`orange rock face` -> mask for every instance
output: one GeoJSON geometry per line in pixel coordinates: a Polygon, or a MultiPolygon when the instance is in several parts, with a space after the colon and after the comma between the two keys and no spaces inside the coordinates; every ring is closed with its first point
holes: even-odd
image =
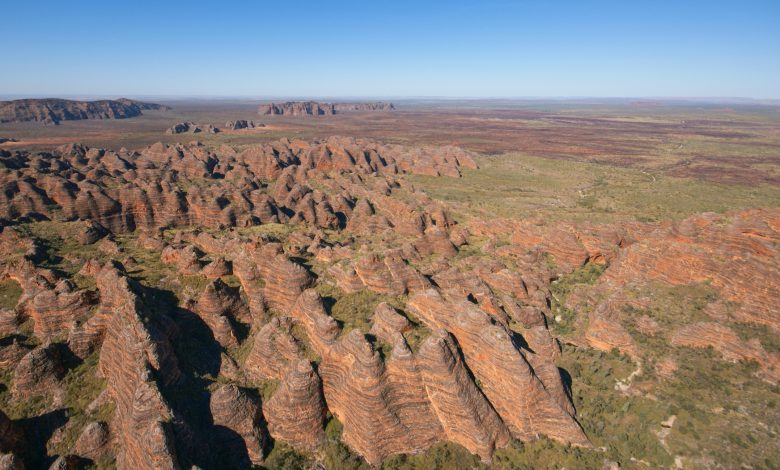
{"type": "Polygon", "coordinates": [[[603,282],[619,287],[635,281],[657,281],[672,285],[683,285],[708,281],[724,299],[738,305],[733,317],[738,321],[763,324],[780,331],[780,274],[777,268],[780,254],[778,250],[780,209],[767,210],[752,210],[725,216],[706,214],[689,218],[669,228],[660,228],[624,250],[605,273],[603,282]],[[757,285],[755,279],[762,279],[762,283],[757,285]]]}
{"type": "MultiPolygon", "coordinates": [[[[323,227],[335,228],[346,214],[332,208],[343,207],[342,199],[315,192],[306,184],[309,172],[321,174],[345,170],[360,174],[380,173],[390,175],[402,172],[458,176],[460,167],[472,168],[477,167],[469,153],[454,147],[431,147],[411,149],[396,145],[386,145],[366,140],[334,137],[321,142],[281,141],[251,147],[238,154],[230,149],[219,149],[223,154],[211,151],[200,145],[180,146],[153,145],[137,153],[120,153],[74,145],[61,147],[56,154],[21,155],[24,165],[9,161],[0,177],[0,182],[10,188],[0,198],[0,218],[10,220],[23,217],[54,216],[50,209],[58,206],[64,220],[89,220],[114,232],[153,229],[174,225],[198,225],[203,227],[244,226],[275,222],[308,223],[323,227]],[[207,179],[221,184],[205,186],[193,185],[183,192],[178,183],[189,180],[207,179]],[[260,182],[278,178],[276,195],[269,196],[260,182]],[[36,168],[57,168],[61,173],[38,174],[36,168]],[[74,173],[81,175],[71,181],[62,176],[74,173]]],[[[84,233],[83,242],[96,240],[102,231],[95,229],[84,233]]],[[[404,222],[414,224],[413,217],[404,222]]]]}
{"type": "Polygon", "coordinates": [[[547,388],[560,388],[560,376],[554,378],[556,383],[544,384],[534,372],[527,359],[515,347],[507,330],[490,322],[488,315],[467,301],[448,301],[432,289],[411,298],[408,307],[431,328],[450,331],[463,352],[466,364],[482,384],[482,389],[514,437],[526,441],[541,433],[560,441],[583,446],[590,446],[589,441],[569,411],[559,403],[558,398],[549,392],[547,388]]]}
{"type": "Polygon", "coordinates": [[[636,358],[637,352],[633,339],[620,322],[617,308],[620,308],[620,302],[614,302],[606,301],[599,305],[591,316],[585,334],[586,341],[593,347],[603,351],[608,352],[615,348],[624,353],[636,358]]]}
{"type": "MultiPolygon", "coordinates": [[[[649,298],[636,298],[631,291],[639,286],[692,286],[706,284],[718,298],[701,309],[712,321],[690,323],[686,317],[678,319],[684,326],[668,334],[669,343],[674,346],[713,347],[728,361],[755,360],[760,366],[759,376],[768,382],[777,383],[778,357],[776,353],[766,351],[758,339],[741,339],[728,324],[733,323],[750,323],[764,325],[776,331],[780,328],[780,317],[776,305],[780,305],[780,273],[777,268],[780,257],[778,248],[780,209],[755,209],[726,215],[700,214],[673,224],[660,225],[651,230],[643,229],[631,244],[623,246],[588,295],[570,294],[569,305],[576,310],[581,302],[591,309],[583,339],[593,347],[606,351],[616,348],[640,361],[642,353],[625,327],[631,323],[642,334],[650,336],[667,336],[657,321],[644,313],[633,318],[621,312],[628,307],[643,309],[651,302],[649,298]]],[[[674,367],[668,361],[659,366],[663,377],[673,376],[674,367]]]]}
{"type": "MultiPolygon", "coordinates": [[[[422,451],[440,439],[441,429],[425,396],[420,394],[419,382],[395,381],[390,380],[391,369],[383,363],[379,355],[358,330],[353,330],[332,346],[326,354],[320,367],[325,397],[329,408],[344,426],[342,440],[370,463],[377,463],[387,456],[394,453],[422,451]],[[418,426],[422,421],[429,426],[418,426]]],[[[396,374],[404,373],[401,369],[396,374]]]]}
{"type": "Polygon", "coordinates": [[[273,317],[255,336],[252,347],[244,363],[244,370],[251,379],[258,380],[270,379],[281,380],[286,376],[289,369],[294,366],[300,357],[299,347],[290,333],[291,323],[288,318],[273,317]]]}
{"type": "Polygon", "coordinates": [[[55,389],[58,385],[58,381],[64,377],[66,369],[63,363],[62,350],[56,343],[34,349],[21,358],[14,371],[14,380],[11,392],[15,397],[24,399],[35,393],[37,393],[42,389],[55,389]]]}
{"type": "Polygon", "coordinates": [[[196,310],[198,314],[206,323],[213,332],[216,340],[224,347],[230,347],[238,344],[237,336],[234,330],[234,324],[239,321],[250,322],[249,308],[242,301],[237,289],[231,288],[218,278],[208,284],[198,300],[196,310]]]}
{"type": "Polygon", "coordinates": [[[268,423],[269,432],[273,438],[284,441],[297,448],[306,449],[313,449],[325,440],[324,423],[326,410],[321,390],[322,385],[319,377],[307,360],[300,360],[286,369],[286,373],[282,379],[279,387],[271,399],[265,404],[263,409],[268,423]]]}
{"type": "Polygon", "coordinates": [[[433,409],[442,426],[446,438],[463,446],[486,461],[490,461],[494,449],[505,446],[509,442],[510,433],[487,399],[471,379],[452,337],[443,330],[437,330],[422,346],[418,360],[425,387],[433,409]]]}
{"type": "Polygon", "coordinates": [[[253,400],[250,396],[235,385],[229,384],[221,387],[212,393],[210,400],[210,409],[215,427],[215,434],[214,439],[221,441],[219,447],[224,454],[220,459],[227,465],[233,465],[237,467],[245,467],[251,464],[258,465],[262,464],[263,458],[263,450],[266,444],[267,438],[259,426],[262,419],[260,405],[253,400]],[[242,460],[245,453],[248,458],[248,462],[242,460]]]}

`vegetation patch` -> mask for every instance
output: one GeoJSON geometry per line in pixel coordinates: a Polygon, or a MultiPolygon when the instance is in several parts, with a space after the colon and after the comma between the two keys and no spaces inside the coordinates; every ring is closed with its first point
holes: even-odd
{"type": "Polygon", "coordinates": [[[264,235],[269,235],[283,242],[288,238],[290,234],[296,230],[295,226],[290,224],[268,223],[249,227],[237,228],[238,232],[241,236],[264,235]]]}
{"type": "Polygon", "coordinates": [[[631,168],[622,168],[601,164],[549,158],[518,153],[508,153],[496,156],[477,157],[478,170],[462,169],[462,178],[449,178],[415,175],[403,176],[435,198],[447,202],[454,210],[456,219],[462,220],[477,217],[488,220],[498,217],[515,218],[540,218],[551,221],[561,220],[598,222],[679,220],[695,213],[706,212],[724,212],[755,207],[775,207],[780,199],[780,189],[770,185],[744,185],[719,183],[693,178],[673,177],[631,168]]]}
{"type": "Polygon", "coordinates": [[[264,402],[271,399],[271,398],[278,388],[280,384],[279,380],[271,379],[265,379],[267,380],[262,380],[257,388],[263,401],[264,402]]]}
{"type": "Polygon", "coordinates": [[[62,438],[49,450],[52,455],[65,454],[72,450],[74,444],[83,430],[89,423],[99,421],[108,422],[114,413],[115,405],[111,402],[104,403],[93,410],[87,411],[88,407],[100,394],[105,389],[106,381],[97,375],[97,368],[99,357],[99,353],[93,353],[80,364],[69,371],[63,380],[64,394],[63,404],[67,411],[68,422],[63,431],[62,438]]]}
{"type": "Polygon", "coordinates": [[[397,309],[401,309],[405,304],[405,296],[391,296],[378,294],[366,289],[351,293],[345,293],[333,285],[321,283],[314,288],[322,298],[328,313],[337,320],[342,328],[342,335],[354,329],[359,329],[365,334],[369,333],[371,326],[371,319],[376,308],[381,302],[386,302],[397,309]]]}
{"type": "Polygon", "coordinates": [[[14,280],[10,279],[0,283],[0,309],[13,309],[17,304],[23,292],[23,291],[19,283],[14,280]]]}
{"type": "Polygon", "coordinates": [[[69,277],[77,273],[81,268],[86,260],[96,260],[101,263],[107,261],[108,257],[98,249],[96,243],[84,245],[76,240],[76,235],[85,223],[80,221],[68,222],[43,221],[18,225],[15,229],[25,238],[37,239],[42,247],[44,256],[37,264],[42,267],[62,272],[69,277]]]}
{"type": "Polygon", "coordinates": [[[594,263],[588,263],[583,266],[569,273],[562,276],[550,285],[550,289],[552,296],[551,303],[551,307],[554,317],[551,328],[556,335],[565,335],[573,333],[576,328],[578,320],[582,320],[582,318],[577,318],[577,314],[573,310],[566,306],[566,300],[568,296],[575,287],[583,285],[594,285],[607,266],[594,263]]]}

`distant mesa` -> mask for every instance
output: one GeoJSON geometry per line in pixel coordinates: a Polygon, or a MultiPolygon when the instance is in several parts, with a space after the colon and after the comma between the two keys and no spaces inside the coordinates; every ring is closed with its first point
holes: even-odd
{"type": "Polygon", "coordinates": [[[220,129],[212,125],[201,125],[188,121],[178,123],[166,130],[166,134],[170,134],[197,133],[205,132],[215,134],[221,132],[220,129]]]}
{"type": "Polygon", "coordinates": [[[122,119],[140,116],[144,110],[167,110],[171,108],[159,104],[143,102],[123,98],[115,100],[81,101],[48,98],[44,99],[26,99],[7,101],[0,101],[0,123],[36,121],[49,125],[57,125],[61,121],[91,119],[122,119]]]}
{"type": "Polygon", "coordinates": [[[315,101],[291,101],[277,104],[273,103],[261,105],[258,112],[261,115],[311,116],[326,116],[350,112],[369,111],[373,112],[380,111],[390,111],[396,109],[392,103],[382,102],[358,102],[336,103],[323,103],[315,101]]]}
{"type": "Polygon", "coordinates": [[[250,121],[239,119],[240,120],[226,122],[224,127],[229,130],[253,129],[257,127],[265,127],[265,125],[261,123],[255,124],[254,121],[250,121]]]}

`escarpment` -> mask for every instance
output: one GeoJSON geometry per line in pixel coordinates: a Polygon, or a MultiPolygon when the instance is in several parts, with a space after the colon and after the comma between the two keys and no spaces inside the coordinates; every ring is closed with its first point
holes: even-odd
{"type": "Polygon", "coordinates": [[[71,120],[94,119],[122,119],[140,116],[143,110],[166,110],[171,108],[162,105],[131,100],[123,98],[116,100],[82,101],[49,98],[45,99],[24,99],[9,101],[0,101],[0,122],[13,122],[36,121],[46,124],[58,124],[62,121],[71,120]]]}

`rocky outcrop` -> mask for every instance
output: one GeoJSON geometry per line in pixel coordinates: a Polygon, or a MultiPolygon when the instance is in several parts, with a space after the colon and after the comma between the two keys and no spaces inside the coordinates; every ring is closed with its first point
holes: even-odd
{"type": "Polygon", "coordinates": [[[624,249],[600,278],[596,290],[617,292],[627,286],[657,282],[672,286],[678,286],[706,282],[716,290],[723,300],[733,303],[736,307],[731,319],[741,322],[763,324],[780,332],[780,312],[776,307],[780,302],[780,272],[776,269],[780,255],[776,247],[780,239],[780,209],[756,209],[728,215],[706,214],[691,217],[669,227],[661,227],[624,249]],[[756,278],[762,279],[762,288],[756,288],[756,278]]]}
{"type": "Polygon", "coordinates": [[[216,257],[204,267],[201,272],[206,277],[213,279],[221,278],[228,275],[232,275],[232,268],[230,262],[226,261],[225,258],[219,256],[216,257]]]}
{"type": "Polygon", "coordinates": [[[77,319],[85,319],[89,314],[96,300],[92,292],[84,290],[76,290],[71,281],[63,280],[56,285],[53,290],[44,290],[36,295],[27,303],[25,311],[34,321],[34,331],[36,336],[44,340],[49,340],[69,331],[77,319]]]}
{"type": "Polygon", "coordinates": [[[623,303],[618,299],[613,298],[611,301],[606,301],[600,304],[590,316],[587,328],[584,334],[585,340],[593,347],[602,351],[608,352],[613,349],[617,349],[621,352],[629,355],[636,359],[638,355],[637,349],[633,339],[623,326],[620,320],[619,309],[623,303]]]}
{"type": "Polygon", "coordinates": [[[199,298],[197,304],[196,311],[212,331],[216,340],[225,348],[236,346],[239,341],[234,326],[236,322],[250,323],[251,319],[248,307],[243,301],[237,289],[229,287],[220,279],[216,279],[208,284],[199,298]]]}
{"type": "Polygon", "coordinates": [[[108,234],[108,232],[105,227],[94,221],[89,221],[79,226],[79,230],[76,235],[76,240],[82,245],[90,245],[100,240],[108,234]]]}
{"type": "Polygon", "coordinates": [[[46,346],[42,346],[34,349],[25,355],[14,369],[13,382],[11,390],[14,397],[18,399],[25,399],[45,391],[54,391],[58,386],[60,380],[65,376],[66,370],[64,359],[64,352],[60,344],[53,343],[46,346]]]}
{"type": "Polygon", "coordinates": [[[200,258],[204,255],[194,246],[190,245],[182,246],[177,246],[169,245],[163,249],[161,256],[161,260],[165,263],[176,265],[177,269],[181,274],[190,275],[200,274],[203,264],[200,258]]]}
{"type": "Polygon", "coordinates": [[[277,104],[272,103],[261,105],[258,110],[258,114],[263,115],[277,115],[300,116],[316,116],[331,115],[335,114],[332,104],[315,102],[316,101],[309,101],[305,102],[286,102],[277,104]]]}
{"type": "Polygon", "coordinates": [[[203,132],[210,133],[219,133],[220,129],[211,125],[199,125],[190,121],[186,121],[175,124],[164,132],[171,135],[189,133],[195,134],[203,132]]]}
{"type": "Polygon", "coordinates": [[[107,424],[103,422],[92,422],[85,426],[74,445],[73,451],[79,456],[95,461],[106,456],[110,455],[110,430],[107,424]]]}
{"type": "Polygon", "coordinates": [[[418,360],[421,373],[429,399],[438,419],[441,423],[447,439],[462,445],[471,452],[480,456],[483,461],[490,461],[494,449],[506,446],[510,439],[510,433],[491,405],[470,377],[452,337],[445,330],[438,330],[422,344],[418,360]]]}
{"type": "Polygon", "coordinates": [[[521,351],[517,350],[508,331],[491,321],[487,314],[468,301],[446,300],[433,289],[412,296],[407,307],[431,329],[444,329],[452,333],[463,353],[466,364],[482,385],[483,392],[515,438],[522,440],[530,440],[541,434],[562,442],[589,447],[589,441],[571,414],[548,389],[561,388],[560,376],[554,378],[557,383],[546,384],[541,381],[521,351]]]}
{"type": "Polygon", "coordinates": [[[44,99],[25,99],[9,101],[0,101],[0,122],[13,122],[36,121],[48,124],[58,124],[62,121],[71,120],[94,119],[120,119],[140,116],[143,110],[165,110],[170,108],[158,104],[141,102],[127,99],[90,101],[78,101],[49,98],[44,99]]]}
{"type": "Polygon", "coordinates": [[[385,302],[381,302],[376,308],[372,317],[372,325],[370,333],[383,341],[387,344],[393,344],[396,338],[395,333],[402,333],[411,329],[411,325],[407,318],[401,315],[391,306],[385,302]]]}
{"type": "Polygon", "coordinates": [[[507,238],[510,243],[494,251],[499,254],[523,259],[529,252],[538,251],[545,252],[551,256],[559,273],[569,272],[589,262],[597,264],[608,264],[618,255],[619,248],[627,246],[635,241],[635,236],[648,229],[648,226],[628,226],[605,224],[593,224],[581,223],[576,225],[568,222],[548,223],[538,220],[479,220],[469,225],[475,235],[507,238]]]}
{"type": "MultiPolygon", "coordinates": [[[[291,222],[333,229],[347,225],[357,197],[350,192],[365,193],[362,182],[344,178],[336,173],[348,172],[358,175],[384,174],[388,176],[401,172],[458,176],[461,168],[476,167],[469,153],[453,147],[431,147],[413,148],[397,145],[387,145],[365,140],[333,137],[323,141],[280,141],[248,147],[240,153],[224,147],[214,152],[197,143],[185,146],[156,144],[138,152],[114,152],[74,145],[64,146],[52,153],[31,153],[0,154],[0,184],[5,189],[0,194],[0,220],[47,218],[57,220],[90,220],[115,233],[141,230],[151,232],[167,226],[197,225],[207,228],[254,226],[263,223],[291,222]],[[315,191],[309,185],[312,179],[322,180],[336,189],[336,193],[315,191]],[[272,195],[264,182],[276,179],[272,195]]],[[[366,230],[383,220],[385,229],[394,228],[398,233],[419,235],[421,239],[418,248],[431,253],[454,254],[454,248],[443,226],[437,225],[432,214],[384,194],[370,193],[379,214],[365,217],[361,226],[366,230]]],[[[383,192],[392,191],[395,181],[377,178],[383,192]]],[[[418,194],[420,207],[431,207],[431,203],[418,194]]]]}
{"type": "Polygon", "coordinates": [[[278,388],[269,401],[264,404],[263,410],[267,420],[269,432],[273,438],[286,442],[296,448],[312,450],[325,440],[324,425],[326,409],[322,394],[322,385],[319,377],[308,361],[302,359],[293,364],[289,364],[278,388]]]}
{"type": "Polygon", "coordinates": [[[365,288],[381,294],[396,295],[402,295],[412,291],[418,291],[430,287],[429,281],[412,267],[407,265],[401,257],[393,252],[384,256],[374,255],[363,258],[356,262],[354,268],[355,272],[365,288]]]}
{"type": "Polygon", "coordinates": [[[108,263],[98,275],[97,281],[102,303],[112,310],[99,358],[99,371],[105,377],[107,394],[117,404],[111,428],[115,430],[117,442],[116,464],[118,468],[177,468],[177,460],[170,422],[173,417],[172,411],[161,394],[157,381],[167,384],[174,384],[181,380],[181,374],[167,336],[154,319],[145,313],[145,307],[130,287],[127,280],[115,266],[108,263]]]}
{"type": "Polygon", "coordinates": [[[334,319],[326,313],[321,298],[314,289],[308,289],[300,295],[291,311],[290,316],[304,328],[313,349],[321,356],[329,353],[340,332],[340,328],[334,319]]]}
{"type": "Polygon", "coordinates": [[[329,409],[343,425],[342,441],[371,463],[377,463],[390,454],[425,450],[442,438],[441,428],[430,407],[413,355],[398,331],[394,336],[392,357],[385,363],[359,330],[353,330],[338,340],[339,329],[334,319],[325,313],[321,300],[315,291],[308,290],[302,293],[291,313],[292,317],[303,326],[311,345],[322,359],[318,370],[322,378],[324,396],[329,409]]]}
{"type": "Polygon", "coordinates": [[[252,379],[258,381],[269,379],[282,380],[290,369],[300,360],[300,349],[290,332],[292,324],[290,319],[286,317],[274,317],[255,334],[253,345],[243,365],[245,373],[252,379]]]}
{"type": "Polygon", "coordinates": [[[313,116],[325,116],[354,111],[388,111],[396,109],[392,103],[379,102],[359,103],[361,102],[347,103],[337,103],[335,104],[312,101],[298,102],[271,103],[259,106],[258,114],[263,115],[313,116]]]}
{"type": "MultiPolygon", "coordinates": [[[[118,467],[165,468],[218,463],[241,467],[259,465],[272,440],[319,455],[327,413],[343,425],[342,443],[375,466],[393,454],[421,452],[442,441],[455,442],[487,462],[513,439],[527,441],[543,436],[580,447],[590,445],[576,420],[568,386],[562,379],[560,345],[545,324],[556,319],[561,300],[573,315],[574,332],[561,340],[606,351],[616,348],[639,361],[648,342],[634,343],[634,332],[680,347],[714,347],[727,361],[757,360],[759,377],[776,384],[778,360],[770,345],[744,339],[732,321],[760,322],[773,327],[779,218],[775,209],[697,218],[628,231],[610,225],[468,220],[465,231],[443,206],[416,190],[401,173],[456,176],[475,165],[469,153],[458,148],[387,145],[368,140],[336,137],[317,141],[281,140],[241,148],[157,144],[135,152],[66,146],[50,152],[0,151],[0,217],[6,228],[0,235],[0,278],[22,294],[0,313],[0,366],[14,373],[8,389],[11,403],[44,388],[62,399],[64,367],[45,352],[56,343],[83,360],[100,351],[99,372],[108,385],[99,402],[117,406],[107,423],[90,423],[63,456],[116,459],[118,467]],[[707,281],[718,298],[698,312],[711,320],[678,329],[635,298],[633,290],[651,285],[683,286],[707,281]],[[609,266],[594,286],[581,284],[560,298],[554,281],[590,262],[609,266]],[[355,300],[354,317],[329,315],[355,300]],[[99,263],[107,258],[123,259],[124,266],[99,263]],[[34,235],[54,227],[57,235],[34,235]]],[[[678,365],[665,353],[643,364],[657,373],[632,392],[651,391],[650,379],[674,380],[678,365]]]]}
{"type": "Polygon", "coordinates": [[[261,123],[256,125],[254,121],[249,121],[242,119],[237,119],[239,120],[225,122],[225,129],[234,130],[249,129],[253,129],[256,127],[265,127],[265,125],[261,123]]]}
{"type": "Polygon", "coordinates": [[[390,111],[395,110],[395,106],[391,103],[385,102],[348,102],[346,103],[335,103],[333,107],[335,112],[338,113],[354,111],[390,111]]]}
{"type": "Polygon", "coordinates": [[[313,278],[304,267],[292,261],[282,253],[274,257],[260,261],[258,268],[260,275],[265,282],[264,297],[269,306],[281,312],[289,312],[302,292],[312,285],[313,278]]]}
{"type": "MultiPolygon", "coordinates": [[[[408,368],[415,367],[413,363],[399,364],[399,370],[393,373],[389,362],[387,367],[359,330],[352,330],[325,353],[319,370],[322,377],[324,394],[329,408],[344,426],[342,440],[371,464],[376,464],[389,455],[396,453],[412,453],[422,451],[442,438],[441,426],[435,417],[419,380],[419,374],[414,374],[411,381],[404,377],[411,372],[408,368]]],[[[411,356],[407,350],[405,355],[411,356]]]]}
{"type": "Polygon", "coordinates": [[[210,400],[210,409],[213,419],[215,430],[213,438],[219,442],[218,447],[225,454],[219,456],[219,461],[228,466],[239,468],[248,466],[248,464],[259,465],[263,463],[263,451],[267,443],[267,437],[259,426],[263,421],[260,405],[247,393],[235,385],[229,384],[219,388],[212,393],[210,400]],[[245,454],[249,462],[242,461],[245,454]]]}
{"type": "MultiPolygon", "coordinates": [[[[157,144],[137,152],[115,152],[76,146],[65,146],[53,153],[0,155],[0,183],[5,189],[0,195],[0,221],[27,218],[73,219],[91,220],[116,233],[140,229],[151,232],[167,226],[196,224],[208,228],[253,226],[262,223],[289,222],[333,229],[350,224],[348,219],[357,198],[350,191],[363,192],[362,185],[336,174],[344,171],[366,175],[378,173],[390,175],[400,172],[433,173],[458,176],[461,168],[475,165],[466,151],[447,147],[432,147],[419,150],[356,139],[330,138],[322,142],[282,141],[250,147],[239,153],[224,147],[215,152],[197,144],[168,146],[157,144]],[[309,185],[314,178],[334,187],[336,192],[314,191],[309,185]],[[263,181],[277,179],[272,191],[263,181]],[[42,174],[38,168],[49,168],[42,174]]],[[[415,207],[385,195],[372,197],[386,220],[385,227],[408,235],[425,233],[424,242],[417,248],[426,252],[453,255],[454,248],[442,226],[421,207],[431,207],[431,203],[420,196],[420,207],[415,207]]],[[[392,191],[392,180],[378,179],[385,191],[392,191]]]]}

